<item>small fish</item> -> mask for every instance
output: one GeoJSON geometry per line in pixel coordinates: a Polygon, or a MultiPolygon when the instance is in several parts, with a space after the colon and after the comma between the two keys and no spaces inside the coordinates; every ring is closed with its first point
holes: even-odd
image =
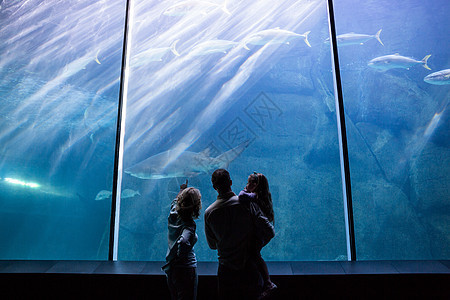
{"type": "Polygon", "coordinates": [[[427,75],[424,79],[424,81],[430,84],[437,85],[443,85],[450,84],[450,69],[446,69],[427,75]]]}
{"type": "Polygon", "coordinates": [[[123,199],[127,198],[131,198],[137,195],[142,195],[138,192],[140,191],[135,191],[131,189],[126,189],[121,192],[121,198],[123,199]]]}
{"type": "Polygon", "coordinates": [[[277,28],[260,31],[252,34],[244,40],[244,48],[248,50],[247,44],[255,45],[276,44],[280,44],[284,43],[289,44],[290,41],[300,37],[303,37],[306,44],[310,47],[311,46],[308,40],[308,35],[310,31],[305,32],[304,34],[299,34],[291,31],[280,29],[278,26],[277,28]]]}
{"type": "MultiPolygon", "coordinates": [[[[349,33],[338,35],[336,37],[338,46],[355,45],[362,45],[366,42],[372,39],[377,39],[380,44],[384,46],[384,45],[380,38],[380,34],[382,30],[381,28],[375,35],[371,35],[354,33],[349,33]]],[[[327,38],[326,42],[329,43],[329,38],[327,38]]]]}
{"type": "Polygon", "coordinates": [[[131,66],[134,67],[138,67],[146,64],[150,62],[161,61],[162,61],[162,57],[168,52],[170,51],[176,56],[180,56],[180,55],[176,49],[176,45],[179,40],[175,40],[169,47],[153,48],[149,49],[134,56],[132,56],[131,61],[131,66]]]}
{"type": "Polygon", "coordinates": [[[183,1],[168,8],[163,12],[163,15],[170,16],[183,16],[189,13],[197,13],[206,14],[215,9],[219,8],[228,15],[232,15],[226,6],[226,0],[222,5],[215,3],[206,1],[194,0],[189,0],[187,1],[183,1]]]}
{"type": "Polygon", "coordinates": [[[231,41],[225,40],[209,40],[196,45],[192,49],[190,53],[190,55],[195,56],[200,56],[217,53],[226,53],[227,51],[228,50],[232,48],[238,44],[238,42],[231,41]]]}
{"type": "Polygon", "coordinates": [[[372,59],[367,65],[371,67],[380,70],[385,71],[391,69],[397,68],[408,69],[413,66],[418,64],[422,64],[425,69],[431,70],[427,64],[427,61],[431,55],[427,55],[420,61],[414,59],[409,57],[402,56],[397,53],[396,54],[383,56],[372,59]]]}
{"type": "Polygon", "coordinates": [[[112,192],[110,191],[104,190],[102,190],[96,195],[95,200],[98,201],[110,198],[112,194],[112,192]]]}

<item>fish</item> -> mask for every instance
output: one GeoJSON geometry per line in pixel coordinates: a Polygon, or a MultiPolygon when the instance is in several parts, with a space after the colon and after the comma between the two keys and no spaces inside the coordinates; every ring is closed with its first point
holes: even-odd
{"type": "Polygon", "coordinates": [[[231,13],[226,6],[227,2],[225,0],[222,5],[215,3],[207,1],[195,0],[190,0],[186,1],[183,1],[177,4],[171,6],[166,9],[163,13],[163,15],[170,16],[183,16],[189,13],[197,13],[206,14],[215,9],[219,8],[228,15],[231,15],[231,13]]]}
{"type": "Polygon", "coordinates": [[[445,69],[440,71],[432,73],[428,75],[424,78],[424,81],[430,84],[437,85],[443,85],[450,84],[450,69],[445,69]]]}
{"type": "MultiPolygon", "coordinates": [[[[382,29],[380,29],[375,35],[371,35],[354,33],[349,33],[338,35],[336,37],[338,46],[357,45],[362,45],[366,42],[372,39],[377,39],[380,44],[384,46],[383,42],[381,41],[380,36],[382,29]]],[[[329,43],[329,38],[327,38],[326,42],[329,43]]]]}
{"type": "Polygon", "coordinates": [[[137,195],[142,195],[138,192],[140,191],[136,191],[131,189],[124,189],[126,190],[122,190],[121,194],[121,198],[123,199],[127,198],[131,198],[137,195]]]}
{"type": "Polygon", "coordinates": [[[308,36],[310,31],[305,32],[304,34],[300,34],[290,31],[281,29],[277,26],[276,28],[264,30],[254,33],[244,39],[244,49],[250,50],[246,44],[256,45],[275,44],[282,44],[284,43],[289,44],[290,41],[298,38],[303,37],[306,44],[310,47],[311,46],[308,40],[308,36]]]}
{"type": "Polygon", "coordinates": [[[170,51],[171,52],[176,56],[180,56],[176,48],[176,44],[177,44],[179,40],[175,40],[169,47],[153,48],[149,49],[131,57],[131,66],[134,67],[138,67],[146,64],[150,62],[161,61],[163,56],[170,51]]]}
{"type": "Polygon", "coordinates": [[[368,66],[380,70],[385,71],[396,68],[408,69],[413,66],[418,64],[422,64],[425,69],[431,70],[427,64],[428,59],[432,55],[427,55],[420,61],[414,59],[409,57],[402,56],[397,53],[392,55],[381,56],[373,59],[368,63],[368,66]]]}
{"type": "Polygon", "coordinates": [[[112,194],[112,192],[110,191],[104,190],[102,190],[96,195],[95,200],[98,201],[110,198],[112,194]]]}
{"type": "Polygon", "coordinates": [[[195,56],[200,56],[217,53],[225,53],[230,49],[240,43],[232,41],[225,40],[221,40],[215,39],[217,40],[210,40],[200,43],[193,47],[190,53],[190,55],[195,56]]]}
{"type": "Polygon", "coordinates": [[[227,168],[230,163],[235,159],[247,148],[249,141],[246,141],[231,149],[215,157],[210,157],[208,149],[198,153],[196,152],[185,151],[178,155],[173,150],[169,150],[159,153],[148,158],[125,170],[125,173],[140,179],[158,179],[184,177],[192,177],[211,172],[216,169],[221,168],[227,168]]]}

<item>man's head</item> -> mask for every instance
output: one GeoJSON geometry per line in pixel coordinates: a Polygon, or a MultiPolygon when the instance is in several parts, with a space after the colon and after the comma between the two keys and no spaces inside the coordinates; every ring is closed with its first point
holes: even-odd
{"type": "Polygon", "coordinates": [[[214,189],[218,191],[220,193],[231,191],[232,179],[231,181],[230,175],[228,171],[224,169],[218,169],[213,172],[211,180],[214,189]]]}

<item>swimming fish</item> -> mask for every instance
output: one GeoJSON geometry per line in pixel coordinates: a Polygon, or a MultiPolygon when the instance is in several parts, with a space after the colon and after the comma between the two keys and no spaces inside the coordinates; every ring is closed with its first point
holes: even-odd
{"type": "MultiPolygon", "coordinates": [[[[349,33],[338,35],[336,37],[338,46],[355,45],[362,45],[366,42],[372,39],[377,39],[380,44],[384,46],[384,45],[380,38],[380,34],[382,30],[381,28],[375,35],[371,35],[354,33],[349,33]]],[[[327,38],[326,42],[329,43],[329,38],[327,38]]]]}
{"type": "Polygon", "coordinates": [[[431,55],[427,55],[420,61],[414,59],[409,57],[402,56],[397,53],[396,54],[383,56],[372,59],[367,65],[371,67],[380,70],[385,71],[391,69],[397,68],[408,69],[413,66],[418,64],[422,64],[425,69],[431,70],[427,64],[427,61],[431,55]]]}
{"type": "Polygon", "coordinates": [[[112,193],[111,191],[103,190],[102,190],[96,195],[95,200],[98,201],[102,200],[107,199],[110,197],[111,197],[112,193]]]}
{"type": "Polygon", "coordinates": [[[277,28],[264,30],[254,33],[244,39],[244,48],[248,50],[247,44],[256,45],[264,45],[269,43],[272,44],[280,44],[284,43],[289,44],[289,42],[300,37],[303,37],[306,44],[310,47],[311,46],[308,40],[308,35],[310,31],[305,32],[304,34],[299,34],[291,31],[280,29],[278,26],[277,28]]]}
{"type": "Polygon", "coordinates": [[[450,69],[446,69],[427,75],[424,79],[424,81],[430,84],[437,85],[443,85],[450,84],[450,69]]]}
{"type": "Polygon", "coordinates": [[[171,6],[164,11],[162,15],[171,16],[183,16],[189,13],[197,13],[206,14],[215,9],[220,8],[224,12],[229,15],[231,15],[230,11],[226,8],[226,0],[222,5],[215,3],[207,1],[195,0],[189,0],[187,1],[183,1],[177,4],[171,6]]]}
{"type": "Polygon", "coordinates": [[[121,194],[121,198],[123,199],[127,198],[131,198],[137,195],[142,195],[138,192],[140,191],[136,191],[131,189],[124,189],[126,190],[122,190],[121,194]]]}
{"type": "Polygon", "coordinates": [[[162,57],[167,53],[170,51],[176,56],[180,56],[180,55],[176,49],[176,45],[179,40],[175,40],[169,47],[153,48],[147,50],[136,55],[131,57],[131,65],[132,67],[136,67],[144,65],[150,62],[158,61],[162,61],[162,57]]]}
{"type": "Polygon", "coordinates": [[[227,51],[228,50],[232,48],[238,44],[238,42],[231,41],[225,40],[210,40],[203,42],[193,47],[190,53],[190,55],[195,56],[200,56],[217,53],[226,53],[227,51]]]}
{"type": "Polygon", "coordinates": [[[135,165],[125,170],[125,173],[141,179],[157,179],[183,177],[193,177],[203,173],[208,173],[219,168],[225,168],[245,150],[249,143],[248,141],[242,143],[234,148],[216,157],[210,157],[208,149],[199,153],[187,151],[185,151],[179,155],[170,150],[162,152],[150,157],[135,165]]]}

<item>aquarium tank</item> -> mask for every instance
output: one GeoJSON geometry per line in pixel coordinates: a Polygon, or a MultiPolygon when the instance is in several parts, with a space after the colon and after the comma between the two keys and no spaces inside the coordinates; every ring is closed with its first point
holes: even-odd
{"type": "Polygon", "coordinates": [[[275,237],[261,252],[266,261],[329,261],[349,259],[348,228],[353,227],[357,260],[450,259],[450,151],[448,102],[450,98],[450,41],[448,36],[450,1],[334,0],[337,52],[331,51],[328,0],[241,1],[233,0],[183,1],[112,1],[94,0],[42,1],[4,0],[0,2],[0,98],[0,259],[49,260],[108,260],[114,244],[115,259],[127,261],[164,261],[167,249],[167,219],[171,204],[183,182],[202,191],[202,209],[197,224],[198,243],[194,246],[198,261],[217,261],[217,252],[209,249],[204,233],[203,211],[218,197],[210,182],[213,170],[225,167],[231,174],[235,194],[244,188],[249,175],[256,171],[267,176],[275,211],[275,237]],[[342,82],[344,124],[338,123],[340,113],[335,90],[336,71],[342,82]],[[343,187],[343,159],[349,161],[349,194],[343,187]],[[346,214],[348,203],[352,203],[352,223],[346,214]],[[348,149],[348,157],[342,154],[342,138],[348,149]],[[339,64],[331,63],[336,54],[339,64]],[[345,135],[338,131],[345,124],[345,135]]]}

